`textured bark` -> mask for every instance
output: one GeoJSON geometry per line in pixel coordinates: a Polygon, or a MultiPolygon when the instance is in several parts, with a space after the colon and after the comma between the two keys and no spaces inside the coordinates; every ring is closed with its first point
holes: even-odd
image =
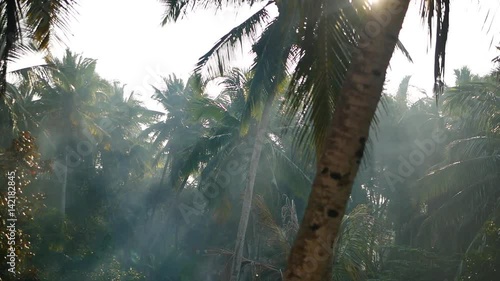
{"type": "Polygon", "coordinates": [[[361,37],[358,47],[353,55],[353,59],[343,85],[332,121],[329,134],[318,162],[316,175],[303,220],[289,258],[284,280],[291,281],[305,280],[310,281],[331,280],[331,268],[334,257],[333,248],[352,188],[352,185],[362,158],[371,123],[381,95],[386,71],[397,41],[410,0],[384,0],[375,5],[365,29],[369,35],[361,37]]]}
{"type": "Polygon", "coordinates": [[[253,195],[253,191],[263,144],[268,124],[270,120],[272,104],[274,99],[274,95],[271,95],[268,99],[263,111],[261,121],[259,122],[253,147],[249,169],[247,175],[246,186],[244,193],[242,211],[240,218],[237,235],[233,261],[231,269],[230,280],[233,281],[238,281],[241,271],[241,266],[243,258],[243,251],[245,242],[245,238],[252,205],[253,195]]]}

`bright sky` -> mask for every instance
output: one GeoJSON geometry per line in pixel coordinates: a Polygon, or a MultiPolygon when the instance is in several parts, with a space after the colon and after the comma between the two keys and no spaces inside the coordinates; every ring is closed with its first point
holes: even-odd
{"type": "MultiPolygon", "coordinates": [[[[159,77],[174,73],[183,78],[187,78],[198,58],[215,43],[217,39],[257,10],[261,5],[251,8],[229,8],[214,15],[214,11],[199,11],[184,20],[161,27],[160,22],[165,8],[157,0],[85,0],[80,3],[77,19],[71,26],[71,33],[66,41],[67,46],[73,51],[98,60],[98,72],[105,78],[118,80],[128,85],[129,89],[141,93],[145,101],[151,95],[150,84],[161,85],[159,77]]],[[[492,68],[491,59],[497,55],[495,44],[499,43],[496,36],[500,30],[488,30],[482,28],[488,9],[494,14],[500,6],[498,1],[482,1],[479,8],[476,0],[452,0],[451,26],[448,43],[446,80],[447,84],[453,84],[453,70],[467,64],[474,73],[485,74],[492,68]]],[[[419,5],[414,0],[410,8],[400,38],[413,57],[414,63],[408,62],[399,52],[394,56],[387,76],[389,91],[395,91],[400,80],[406,75],[413,75],[410,84],[431,91],[433,82],[433,52],[430,47],[428,34],[419,17],[419,5]]],[[[250,66],[252,59],[247,49],[234,64],[243,68],[250,66]]],[[[61,55],[64,47],[55,48],[54,53],[61,55]]],[[[500,20],[496,18],[492,27],[500,26],[500,20]]],[[[157,108],[149,102],[150,106],[157,108]]]]}
{"type": "MultiPolygon", "coordinates": [[[[470,67],[473,73],[483,75],[489,73],[493,67],[491,60],[500,54],[495,47],[500,44],[500,17],[490,17],[500,11],[500,1],[494,0],[482,1],[478,6],[479,0],[451,0],[450,25],[446,55],[446,65],[445,82],[449,85],[454,85],[454,75],[453,70],[466,65],[470,67]]],[[[400,34],[400,39],[410,53],[413,59],[413,63],[408,62],[400,52],[396,52],[391,61],[391,69],[387,72],[388,90],[396,91],[399,81],[406,75],[412,75],[411,86],[423,88],[432,96],[434,61],[434,45],[429,43],[429,35],[427,27],[423,25],[419,13],[421,0],[412,2],[404,23],[403,29],[400,34]]],[[[415,95],[422,97],[420,93],[415,95]]]]}

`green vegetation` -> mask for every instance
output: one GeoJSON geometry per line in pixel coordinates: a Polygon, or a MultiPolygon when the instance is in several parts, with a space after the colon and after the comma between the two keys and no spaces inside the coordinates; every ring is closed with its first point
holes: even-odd
{"type": "MultiPolygon", "coordinates": [[[[186,81],[173,75],[163,78],[163,85],[151,86],[152,97],[162,108],[161,112],[149,109],[121,82],[104,80],[96,71],[97,61],[67,50],[62,58],[46,57],[46,65],[14,71],[12,80],[7,81],[6,63],[24,50],[46,50],[52,26],[64,27],[74,1],[49,1],[53,6],[35,7],[34,1],[4,1],[1,5],[0,26],[5,32],[0,41],[5,51],[1,52],[0,147],[1,186],[0,191],[0,280],[122,281],[211,280],[284,280],[288,259],[304,219],[322,150],[329,144],[325,141],[338,101],[352,56],[352,44],[358,43],[359,21],[366,19],[369,8],[362,0],[329,14],[307,5],[306,16],[293,8],[297,1],[275,1],[281,15],[269,22],[264,8],[226,36],[199,61],[197,69],[186,81]],[[259,39],[252,43],[256,59],[248,71],[229,67],[222,54],[244,38],[256,33],[258,24],[267,24],[259,39]],[[15,245],[10,244],[10,218],[15,218],[15,245]],[[220,83],[217,97],[208,94],[209,83],[220,83]],[[16,254],[15,275],[10,272],[9,254],[16,254]],[[212,76],[208,79],[199,73],[207,63],[212,76]],[[25,20],[27,31],[20,31],[21,18],[25,20]],[[24,36],[31,41],[25,46],[18,39],[24,36]],[[319,18],[307,17],[307,13],[320,13],[319,18]],[[298,66],[291,71],[290,60],[298,66]]],[[[335,241],[329,281],[451,280],[497,281],[500,268],[500,86],[498,67],[486,76],[473,75],[467,67],[455,70],[455,86],[443,85],[443,94],[437,99],[427,96],[411,102],[409,76],[402,80],[397,92],[383,92],[364,152],[357,159],[360,166],[335,241]]],[[[187,2],[169,1],[165,22],[179,18],[187,2]]],[[[336,210],[328,209],[329,217],[339,217],[336,210]]],[[[401,43],[396,45],[406,53],[401,43]]]]}
{"type": "MultiPolygon", "coordinates": [[[[49,63],[52,67],[41,73],[29,72],[29,77],[9,85],[7,95],[17,102],[13,108],[4,100],[1,112],[15,120],[11,135],[20,136],[18,142],[38,144],[23,152],[11,145],[3,149],[2,170],[16,170],[23,194],[18,203],[18,227],[22,230],[24,246],[18,248],[20,280],[77,280],[75,276],[87,276],[85,280],[222,280],[229,272],[242,202],[241,197],[252,152],[252,138],[258,124],[251,120],[248,133],[240,133],[252,74],[235,69],[221,79],[222,91],[216,98],[210,98],[204,91],[206,81],[195,75],[186,82],[173,76],[164,79],[164,87],[154,88],[154,96],[165,108],[165,113],[148,110],[120,85],[102,80],[94,71],[95,61],[67,52],[64,58],[49,63]]],[[[433,98],[423,98],[411,104],[407,99],[409,77],[403,80],[397,93],[385,95],[378,113],[379,118],[364,166],[358,176],[336,248],[338,253],[333,271],[334,280],[420,280],[453,279],[456,275],[465,280],[494,280],[499,261],[498,244],[498,162],[498,89],[499,83],[493,76],[464,78],[467,68],[456,71],[457,87],[448,87],[437,112],[433,98]]],[[[279,280],[304,210],[311,178],[314,174],[314,162],[295,145],[279,103],[271,109],[269,126],[262,142],[263,155],[259,161],[252,210],[250,215],[243,254],[241,278],[257,277],[261,280],[279,280]]]]}

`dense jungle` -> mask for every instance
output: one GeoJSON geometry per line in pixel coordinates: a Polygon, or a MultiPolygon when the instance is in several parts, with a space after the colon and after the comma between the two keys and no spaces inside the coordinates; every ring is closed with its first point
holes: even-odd
{"type": "MultiPolygon", "coordinates": [[[[81,5],[86,1],[67,0],[1,0],[0,5],[0,218],[0,280],[37,281],[242,281],[246,280],[419,281],[497,281],[500,277],[500,64],[499,51],[484,62],[490,71],[478,74],[468,65],[445,70],[446,50],[461,47],[447,42],[448,31],[453,28],[454,0],[350,0],[285,1],[161,0],[163,17],[156,20],[165,28],[202,9],[214,13],[230,7],[257,7],[245,21],[227,28],[226,33],[201,54],[187,77],[173,71],[138,92],[125,81],[107,78],[98,71],[100,60],[62,46],[81,5]],[[410,5],[417,6],[419,21],[408,23],[428,30],[433,63],[425,71],[434,74],[429,84],[416,85],[413,75],[405,75],[388,88],[386,75],[393,52],[411,63],[413,58],[408,44],[397,39],[410,5]],[[237,65],[231,63],[242,46],[250,46],[251,64],[237,65]],[[43,54],[43,63],[15,68],[15,63],[34,54],[43,54]]],[[[500,29],[492,23],[483,36],[494,39],[500,29]]],[[[490,10],[487,16],[471,15],[488,24],[496,11],[490,10]]],[[[131,56],[149,51],[145,44],[131,56]]],[[[118,68],[127,68],[126,57],[118,68]]],[[[175,37],[168,44],[180,44],[175,37]]],[[[471,0],[471,8],[481,4],[471,0]]],[[[427,41],[418,46],[425,50],[427,41]]]]}

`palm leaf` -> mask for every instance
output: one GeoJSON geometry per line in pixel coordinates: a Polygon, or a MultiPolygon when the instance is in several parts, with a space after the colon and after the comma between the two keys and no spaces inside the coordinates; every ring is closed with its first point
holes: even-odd
{"type": "Polygon", "coordinates": [[[226,34],[221,37],[209,51],[199,58],[194,71],[197,72],[201,71],[203,67],[208,64],[209,65],[208,70],[211,75],[217,75],[221,76],[226,73],[228,64],[237,49],[242,47],[244,43],[254,41],[260,26],[264,24],[269,17],[267,7],[272,3],[271,1],[239,25],[235,27],[226,34]]]}

